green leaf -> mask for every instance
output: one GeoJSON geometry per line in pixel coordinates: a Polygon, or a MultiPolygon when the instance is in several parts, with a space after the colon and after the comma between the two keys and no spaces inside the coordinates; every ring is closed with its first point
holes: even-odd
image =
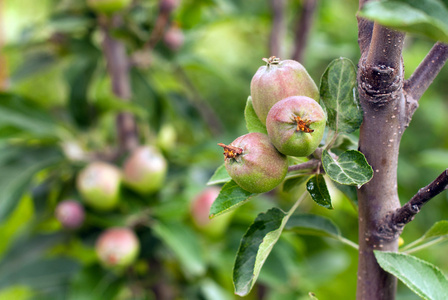
{"type": "Polygon", "coordinates": [[[262,267],[270,252],[280,236],[284,225],[283,222],[286,214],[277,208],[273,208],[264,213],[259,214],[242,239],[238,250],[233,272],[233,280],[236,294],[240,296],[244,296],[248,294],[254,285],[258,277],[262,267]]]}
{"type": "Polygon", "coordinates": [[[244,113],[246,122],[246,126],[249,132],[258,132],[262,133],[267,134],[267,130],[265,125],[261,122],[256,113],[253,107],[252,100],[251,96],[249,96],[247,100],[245,109],[244,113]]]}
{"type": "Polygon", "coordinates": [[[301,234],[320,236],[331,237],[338,239],[340,235],[340,231],[338,227],[329,219],[324,217],[312,214],[295,214],[297,215],[292,215],[286,224],[285,229],[292,230],[301,234]]]}
{"type": "Polygon", "coordinates": [[[74,34],[81,31],[86,30],[89,26],[93,25],[93,18],[83,15],[66,14],[62,13],[51,16],[48,22],[49,29],[61,33],[74,34]]]}
{"type": "Polygon", "coordinates": [[[0,147],[0,169],[2,170],[0,173],[0,202],[0,224],[4,221],[14,209],[22,196],[28,189],[34,175],[41,170],[54,165],[63,159],[61,155],[55,148],[31,148],[9,147],[0,147]]]}
{"type": "Polygon", "coordinates": [[[22,264],[20,268],[16,268],[8,270],[7,275],[0,277],[0,288],[12,285],[26,285],[36,289],[46,289],[51,288],[53,289],[57,286],[65,286],[69,280],[79,269],[79,263],[71,259],[59,257],[54,258],[43,258],[26,264],[22,264]]]}
{"type": "Polygon", "coordinates": [[[324,178],[322,174],[318,174],[310,178],[306,185],[307,189],[307,190],[311,196],[312,199],[319,205],[324,207],[328,209],[333,209],[331,202],[331,198],[324,178]]]}
{"type": "Polygon", "coordinates": [[[374,253],[378,263],[384,270],[395,276],[411,289],[411,290],[424,299],[433,300],[446,299],[448,288],[448,280],[437,267],[425,261],[410,255],[392,252],[384,252],[375,250],[374,253]]]}
{"type": "Polygon", "coordinates": [[[282,189],[285,192],[289,192],[295,188],[299,186],[306,181],[309,177],[309,175],[298,175],[300,176],[290,178],[285,180],[283,184],[282,189]]]}
{"type": "Polygon", "coordinates": [[[423,236],[411,243],[403,247],[401,251],[410,253],[427,247],[443,241],[448,239],[448,220],[441,220],[443,221],[436,222],[423,236]]]}
{"type": "Polygon", "coordinates": [[[329,65],[321,78],[320,91],[320,98],[325,108],[327,115],[327,125],[337,132],[342,132],[349,133],[354,131],[360,127],[363,115],[362,110],[359,104],[359,100],[357,92],[357,81],[356,76],[357,72],[355,66],[349,59],[344,58],[340,58],[332,61],[329,65]]]}
{"type": "Polygon", "coordinates": [[[86,42],[83,46],[85,51],[83,56],[78,56],[69,68],[66,75],[69,86],[69,99],[68,106],[71,116],[77,125],[83,128],[87,127],[93,122],[93,108],[89,102],[88,91],[97,66],[99,54],[92,45],[86,42]]]}
{"type": "Polygon", "coordinates": [[[231,180],[223,186],[220,193],[216,199],[213,203],[210,210],[210,218],[213,218],[224,213],[234,209],[240,206],[249,200],[249,198],[257,194],[246,191],[241,188],[235,181],[231,180]]]}
{"type": "Polygon", "coordinates": [[[62,233],[57,233],[53,234],[42,234],[34,236],[23,235],[16,241],[2,258],[0,262],[0,282],[5,282],[7,279],[11,270],[17,270],[25,268],[25,266],[39,260],[48,250],[58,244],[65,243],[67,236],[62,233]]]}
{"type": "Polygon", "coordinates": [[[193,276],[199,276],[205,274],[205,264],[202,253],[198,250],[201,248],[197,237],[193,231],[183,224],[179,222],[165,223],[157,222],[151,227],[157,235],[173,252],[177,257],[183,267],[186,274],[193,276]]]}
{"type": "Polygon", "coordinates": [[[11,80],[13,84],[19,81],[27,78],[45,70],[54,65],[57,61],[56,56],[48,52],[36,52],[38,53],[33,53],[25,58],[23,63],[15,70],[11,77],[11,80]]]}
{"type": "Polygon", "coordinates": [[[28,138],[41,138],[58,139],[66,132],[64,128],[56,122],[50,114],[42,108],[38,106],[32,101],[17,95],[4,93],[0,93],[0,128],[11,127],[15,128],[20,132],[24,132],[29,134],[28,138]]]}
{"type": "Polygon", "coordinates": [[[360,16],[377,22],[383,25],[399,30],[419,34],[438,41],[448,42],[448,13],[446,1],[432,0],[421,1],[411,0],[396,0],[392,1],[372,1],[366,4],[360,12],[360,16]]]}
{"type": "Polygon", "coordinates": [[[348,199],[355,210],[358,211],[358,203],[357,192],[357,188],[356,186],[352,186],[340,184],[337,182],[333,181],[333,183],[337,189],[339,189],[347,198],[348,199]]]}
{"type": "Polygon", "coordinates": [[[355,150],[350,150],[342,153],[337,160],[334,160],[328,152],[329,151],[324,150],[322,156],[322,161],[325,172],[332,180],[345,185],[356,185],[359,187],[368,182],[373,176],[373,171],[371,167],[367,162],[364,155],[360,152],[355,150]]]}
{"type": "Polygon", "coordinates": [[[207,185],[213,185],[225,183],[230,182],[228,181],[232,180],[228,173],[225,167],[225,164],[223,164],[217,168],[212,176],[207,183],[207,185]]]}
{"type": "Polygon", "coordinates": [[[123,285],[123,279],[109,271],[106,270],[98,264],[94,264],[85,267],[79,272],[74,277],[70,282],[70,287],[68,291],[68,299],[72,300],[108,299],[116,299],[119,292],[123,285]]]}
{"type": "Polygon", "coordinates": [[[203,280],[202,279],[200,283],[200,288],[205,300],[229,300],[233,299],[232,295],[225,289],[214,281],[212,280],[208,277],[203,280]]]}
{"type": "Polygon", "coordinates": [[[423,236],[425,239],[429,239],[442,236],[448,235],[448,222],[447,220],[443,220],[434,224],[423,236]]]}

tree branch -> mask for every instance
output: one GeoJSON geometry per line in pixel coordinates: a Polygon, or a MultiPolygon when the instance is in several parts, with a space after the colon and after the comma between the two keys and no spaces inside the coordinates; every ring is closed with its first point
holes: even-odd
{"type": "Polygon", "coordinates": [[[288,167],[288,172],[297,171],[299,170],[312,169],[318,168],[320,166],[321,162],[319,159],[312,159],[306,162],[291,166],[288,167]]]}
{"type": "Polygon", "coordinates": [[[312,24],[314,14],[316,7],[316,0],[305,0],[303,4],[301,13],[297,25],[295,32],[295,47],[291,58],[295,60],[303,63],[304,55],[308,39],[312,24]]]}
{"type": "MultiPolygon", "coordinates": [[[[130,66],[125,47],[123,43],[111,37],[109,29],[120,26],[122,21],[121,17],[117,15],[110,20],[100,19],[100,24],[104,35],[104,39],[102,45],[107,63],[108,71],[110,75],[112,83],[112,90],[115,95],[125,101],[130,101],[131,95],[131,88],[129,74],[129,68],[130,66]]],[[[136,124],[134,117],[131,113],[123,112],[118,114],[116,121],[118,134],[119,148],[120,153],[131,151],[139,145],[136,124]]]]}
{"type": "Polygon", "coordinates": [[[284,15],[285,7],[285,0],[271,0],[270,3],[272,11],[272,25],[269,42],[269,56],[283,57],[282,48],[285,33],[286,29],[286,20],[284,15]]]}
{"type": "Polygon", "coordinates": [[[405,81],[404,88],[407,99],[407,125],[408,125],[414,113],[418,107],[418,102],[423,94],[433,81],[447,61],[448,57],[448,45],[440,42],[437,42],[432,48],[408,80],[405,81]]]}
{"type": "Polygon", "coordinates": [[[392,229],[394,225],[395,226],[402,227],[408,223],[413,220],[414,216],[420,211],[421,207],[425,204],[430,200],[448,188],[448,169],[446,169],[432,182],[428,185],[421,189],[404,205],[400,208],[396,210],[393,214],[391,218],[392,224],[392,229]]]}

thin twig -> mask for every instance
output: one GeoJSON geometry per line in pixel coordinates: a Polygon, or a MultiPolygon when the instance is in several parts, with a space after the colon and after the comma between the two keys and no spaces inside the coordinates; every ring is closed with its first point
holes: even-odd
{"type": "Polygon", "coordinates": [[[316,7],[316,0],[305,0],[303,3],[302,10],[297,25],[295,32],[295,45],[294,50],[291,58],[295,60],[303,63],[304,55],[309,35],[312,25],[313,18],[316,7]]]}
{"type": "Polygon", "coordinates": [[[432,48],[408,80],[405,81],[405,90],[409,96],[418,101],[440,71],[445,64],[448,58],[448,45],[440,42],[437,42],[432,48]]]}
{"type": "Polygon", "coordinates": [[[400,208],[396,210],[394,214],[392,215],[391,220],[395,226],[399,227],[403,227],[405,224],[409,223],[420,210],[423,205],[443,191],[448,188],[448,169],[444,170],[435,180],[425,187],[420,189],[407,203],[400,208]]]}
{"type": "Polygon", "coordinates": [[[169,22],[171,13],[175,6],[173,5],[167,5],[168,2],[174,2],[172,1],[168,1],[161,0],[159,3],[159,13],[155,22],[154,27],[148,40],[144,45],[144,49],[149,50],[153,49],[158,42],[162,38],[165,31],[166,27],[169,22]]]}
{"type": "Polygon", "coordinates": [[[299,170],[314,169],[319,167],[321,163],[321,161],[317,159],[312,159],[306,162],[291,166],[288,167],[288,172],[297,171],[299,170]]]}
{"type": "Polygon", "coordinates": [[[282,48],[283,43],[286,30],[286,20],[284,15],[285,9],[285,0],[271,0],[270,3],[272,11],[272,25],[270,37],[269,42],[269,52],[270,56],[283,57],[282,48]]]}

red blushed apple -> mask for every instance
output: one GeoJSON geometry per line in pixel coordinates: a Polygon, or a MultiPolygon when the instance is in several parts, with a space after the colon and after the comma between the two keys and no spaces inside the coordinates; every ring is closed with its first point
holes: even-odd
{"type": "Polygon", "coordinates": [[[286,175],[288,168],[288,164],[287,157],[279,152],[271,143],[267,135],[257,132],[253,132],[248,134],[241,136],[233,141],[230,145],[217,144],[224,148],[225,168],[230,176],[239,186],[248,191],[254,193],[262,193],[267,192],[273,189],[282,182],[286,175]]]}
{"type": "Polygon", "coordinates": [[[168,48],[174,51],[178,51],[182,46],[184,43],[184,39],[185,39],[184,35],[182,31],[178,26],[174,25],[173,24],[165,33],[164,38],[164,42],[168,48]]]}
{"type": "Polygon", "coordinates": [[[55,215],[58,220],[64,228],[71,229],[76,229],[80,227],[83,223],[85,218],[85,214],[84,207],[78,202],[74,200],[64,200],[58,204],[55,210],[55,215]]]}
{"type": "Polygon", "coordinates": [[[132,152],[130,156],[124,163],[123,169],[124,183],[132,189],[142,194],[149,194],[158,191],[164,183],[167,171],[167,164],[166,160],[156,147],[149,146],[141,146],[132,152]]]}
{"type": "Polygon", "coordinates": [[[262,123],[266,125],[266,118],[270,109],[274,104],[283,99],[292,96],[306,96],[316,100],[319,100],[319,91],[315,83],[306,70],[299,62],[292,60],[281,60],[273,56],[268,59],[263,59],[268,64],[259,68],[251,81],[251,94],[254,110],[262,123]]]}
{"type": "Polygon", "coordinates": [[[209,214],[211,206],[218,196],[220,192],[220,188],[216,187],[206,187],[202,192],[195,196],[191,204],[191,213],[193,221],[198,228],[202,231],[212,236],[217,236],[223,233],[227,227],[229,222],[232,215],[232,212],[221,215],[212,219],[209,219],[209,214]]]}
{"type": "Polygon", "coordinates": [[[120,227],[114,227],[116,228],[111,228],[101,233],[96,242],[95,249],[100,262],[106,267],[115,268],[115,267],[120,268],[126,267],[132,264],[136,259],[138,255],[140,247],[140,244],[138,239],[134,232],[128,228],[120,227]]]}

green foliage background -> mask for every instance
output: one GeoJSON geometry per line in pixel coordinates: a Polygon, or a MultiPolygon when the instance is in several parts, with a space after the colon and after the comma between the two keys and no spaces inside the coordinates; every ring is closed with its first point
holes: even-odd
{"type": "MultiPolygon", "coordinates": [[[[28,147],[35,145],[56,151],[55,157],[63,157],[60,142],[76,142],[88,149],[98,150],[115,144],[114,117],[118,111],[133,111],[137,117],[144,142],[155,144],[161,140],[164,126],[172,126],[177,134],[175,144],[163,150],[171,166],[165,188],[151,198],[141,199],[130,191],[124,191],[125,204],[112,214],[102,215],[90,210],[87,225],[78,233],[64,232],[51,213],[64,195],[77,195],[73,188],[73,177],[82,165],[64,158],[58,160],[59,173],[51,178],[52,169],[37,172],[29,185],[22,175],[26,167],[44,160],[40,151],[26,152],[0,170],[0,187],[7,192],[13,184],[23,184],[23,196],[13,211],[0,225],[0,299],[102,299],[131,299],[129,293],[162,280],[181,299],[234,299],[231,277],[235,254],[241,238],[256,216],[274,205],[285,209],[291,205],[294,196],[280,192],[258,196],[235,211],[227,230],[212,234],[203,232],[193,224],[189,211],[190,204],[222,161],[222,151],[215,143],[229,143],[236,137],[245,133],[244,110],[252,76],[262,63],[261,58],[270,56],[267,48],[271,22],[268,1],[244,0],[184,0],[173,16],[185,34],[185,43],[178,52],[171,51],[161,42],[153,50],[150,68],[136,68],[132,70],[133,104],[124,105],[112,95],[100,47],[101,37],[95,25],[94,15],[84,7],[84,1],[66,0],[3,0],[1,28],[6,44],[2,50],[10,76],[8,94],[0,97],[0,162],[6,161],[10,144],[21,143],[28,147]],[[140,216],[147,208],[150,212],[151,226],[138,228],[137,232],[144,246],[139,260],[128,274],[118,274],[105,270],[98,264],[92,247],[96,237],[104,228],[128,222],[130,216],[140,216]],[[212,109],[220,126],[214,129],[202,118],[197,106],[206,104],[212,109]],[[72,38],[69,43],[48,42],[55,32],[62,32],[72,38]],[[16,94],[26,99],[25,106],[15,105],[16,94]],[[34,277],[33,269],[44,271],[34,277]],[[9,121],[17,112],[17,120],[9,121]]],[[[314,292],[319,299],[351,299],[355,298],[357,251],[330,239],[291,233],[283,234],[264,266],[257,284],[249,299],[308,299],[307,292],[314,292]]],[[[448,136],[446,132],[448,109],[448,70],[446,66],[420,101],[420,106],[402,140],[398,173],[400,198],[403,203],[448,166],[448,136]]],[[[357,63],[358,57],[356,13],[359,2],[322,0],[318,5],[303,64],[317,84],[328,63],[342,55],[357,63]]],[[[142,6],[127,13],[127,28],[114,34],[125,41],[130,54],[139,49],[152,28],[157,11],[157,1],[142,1],[142,6]]],[[[298,209],[305,213],[311,212],[331,218],[348,240],[357,241],[357,219],[355,210],[340,192],[331,188],[334,210],[326,210],[307,199],[298,209]]],[[[437,221],[448,219],[448,200],[445,192],[429,203],[403,233],[405,243],[415,240],[437,221]]],[[[410,75],[434,43],[418,36],[407,35],[404,52],[406,75],[410,75]]],[[[448,273],[447,243],[414,254],[440,267],[444,273],[448,273]]],[[[293,31],[302,2],[290,0],[287,11],[288,28],[283,51],[292,53],[293,31]]],[[[400,283],[398,299],[418,299],[400,283]]],[[[154,294],[143,292],[140,299],[155,299],[154,294]]],[[[303,183],[293,195],[305,189],[303,183]]]]}

